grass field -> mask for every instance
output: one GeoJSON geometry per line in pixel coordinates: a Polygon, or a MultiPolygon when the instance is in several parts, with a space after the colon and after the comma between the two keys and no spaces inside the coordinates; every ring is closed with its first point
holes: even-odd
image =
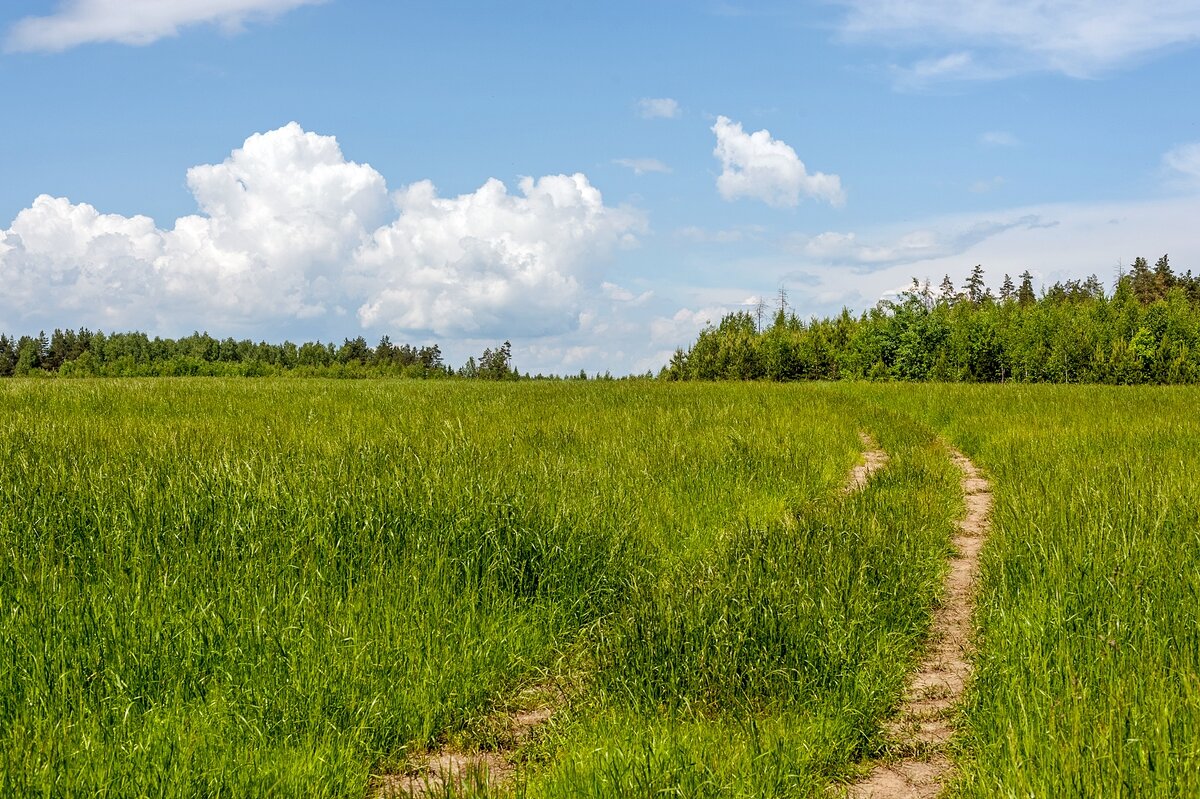
{"type": "Polygon", "coordinates": [[[964,712],[955,796],[1182,795],[1200,793],[1200,674],[1197,390],[1064,387],[599,383],[515,384],[237,380],[0,382],[0,794],[18,796],[367,796],[378,775],[405,770],[439,744],[488,745],[488,717],[529,686],[555,680],[569,689],[561,711],[521,751],[516,793],[531,796],[819,796],[881,750],[880,723],[895,706],[936,600],[962,496],[939,436],[954,442],[991,475],[996,491],[995,527],[984,556],[977,679],[964,712]],[[893,458],[863,491],[843,496],[844,478],[859,456],[858,430],[869,430],[893,458]]]}
{"type": "Polygon", "coordinates": [[[1200,391],[1185,387],[925,386],[855,387],[848,392],[913,415],[957,442],[992,474],[996,493],[994,529],[984,555],[977,682],[966,710],[958,796],[1200,796],[1200,417],[1200,391]]]}

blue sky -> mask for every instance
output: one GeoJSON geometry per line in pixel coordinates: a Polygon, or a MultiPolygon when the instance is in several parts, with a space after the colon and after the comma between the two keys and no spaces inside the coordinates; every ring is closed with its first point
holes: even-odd
{"type": "Polygon", "coordinates": [[[1096,273],[1109,282],[1120,264],[1169,252],[1177,269],[1200,269],[1200,105],[1200,2],[1085,0],[1049,4],[1027,0],[832,0],[812,3],[626,2],[365,2],[361,0],[17,0],[0,7],[0,88],[6,107],[0,140],[0,331],[21,333],[63,326],[278,339],[365,337],[440,344],[454,362],[511,337],[518,368],[554,372],[655,370],[706,323],[785,287],[801,315],[860,311],[917,278],[963,277],[980,262],[993,285],[1028,268],[1044,282],[1096,273]]]}

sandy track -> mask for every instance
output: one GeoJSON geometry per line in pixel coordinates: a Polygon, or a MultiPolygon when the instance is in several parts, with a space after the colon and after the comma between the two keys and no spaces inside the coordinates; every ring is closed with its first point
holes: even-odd
{"type": "Polygon", "coordinates": [[[950,456],[963,475],[961,483],[967,506],[966,516],[959,521],[953,542],[957,551],[951,562],[942,600],[934,615],[927,654],[910,679],[901,708],[887,728],[889,759],[879,764],[865,780],[846,787],[848,799],[931,799],[941,793],[953,771],[946,747],[954,732],[953,715],[971,674],[971,628],[979,554],[987,534],[992,503],[991,486],[968,457],[953,449],[950,456]]]}

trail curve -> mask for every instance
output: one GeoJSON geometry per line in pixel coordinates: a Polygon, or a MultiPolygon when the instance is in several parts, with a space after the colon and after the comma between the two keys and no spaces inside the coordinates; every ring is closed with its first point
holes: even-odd
{"type": "Polygon", "coordinates": [[[843,488],[843,494],[850,494],[864,489],[873,475],[886,466],[889,460],[889,454],[880,448],[876,441],[867,432],[860,432],[859,437],[864,448],[863,461],[852,469],[843,488]]]}
{"type": "MultiPolygon", "coordinates": [[[[537,729],[547,722],[564,701],[561,686],[549,690],[543,684],[527,691],[525,701],[516,704],[527,704],[529,693],[537,696],[534,709],[500,715],[496,721],[505,728],[495,749],[469,751],[447,746],[429,753],[422,764],[403,773],[388,773],[376,777],[369,796],[379,799],[409,797],[413,798],[445,795],[449,792],[456,793],[469,786],[485,789],[493,789],[512,780],[516,770],[508,756],[534,735],[537,729]]],[[[864,449],[862,461],[851,470],[841,491],[848,495],[864,489],[874,475],[888,464],[889,456],[868,433],[860,432],[859,437],[864,449]]]]}

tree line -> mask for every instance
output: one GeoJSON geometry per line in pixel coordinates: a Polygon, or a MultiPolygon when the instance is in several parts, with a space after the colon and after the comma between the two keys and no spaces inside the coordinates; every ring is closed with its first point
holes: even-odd
{"type": "MultiPolygon", "coordinates": [[[[946,276],[937,288],[914,279],[909,289],[855,317],[847,308],[834,317],[803,320],[789,310],[785,290],[769,320],[763,308],[726,314],[717,325],[708,325],[689,348],[677,350],[658,376],[667,380],[777,380],[845,379],[991,382],[1200,383],[1200,276],[1174,273],[1166,254],[1152,266],[1140,256],[1116,281],[1110,294],[1096,276],[1056,283],[1037,294],[1028,270],[1015,281],[1007,274],[994,292],[986,283],[982,266],[976,266],[960,290],[946,276]]],[[[488,349],[456,369],[446,364],[438,346],[395,345],[386,335],[372,348],[362,336],[342,341],[271,344],[195,333],[178,339],[151,337],[142,332],[106,333],[82,328],[13,338],[0,333],[0,377],[51,375],[68,377],[191,376],[267,376],[453,378],[504,380],[530,378],[513,367],[510,341],[488,349]]]]}
{"type": "Polygon", "coordinates": [[[426,379],[463,378],[510,380],[521,376],[512,366],[511,344],[507,341],[472,358],[457,370],[445,364],[438,344],[419,347],[393,343],[385,334],[374,348],[362,336],[344,340],[342,344],[316,342],[275,344],[215,337],[200,332],[178,339],[153,337],[141,332],[107,333],[82,328],[15,338],[0,334],[0,377],[51,375],[74,377],[184,376],[263,376],[286,373],[301,376],[348,377],[402,377],[426,379]]]}
{"type": "Polygon", "coordinates": [[[708,325],[688,349],[678,349],[659,377],[671,380],[756,380],[855,379],[926,381],[1104,383],[1200,383],[1200,277],[1175,273],[1166,254],[1151,267],[1145,258],[1137,258],[1128,272],[1120,273],[1110,294],[1097,277],[1055,283],[1037,295],[1028,270],[1015,281],[1007,274],[996,292],[987,286],[982,266],[976,266],[960,290],[946,277],[937,289],[914,279],[909,289],[856,317],[846,310],[836,317],[802,320],[788,311],[786,293],[782,291],[771,322],[764,324],[762,309],[728,314],[716,325],[708,325]]]}

